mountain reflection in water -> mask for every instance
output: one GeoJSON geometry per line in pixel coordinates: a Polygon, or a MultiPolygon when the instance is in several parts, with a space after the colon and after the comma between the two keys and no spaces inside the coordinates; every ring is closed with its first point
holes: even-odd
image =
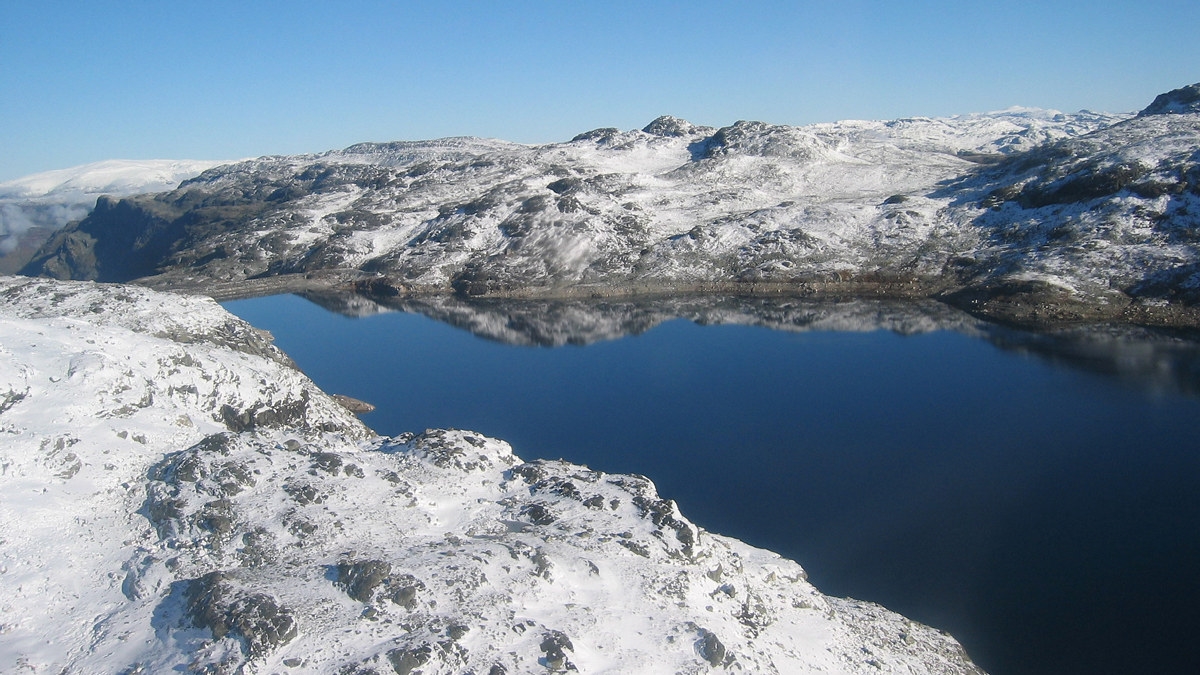
{"type": "Polygon", "coordinates": [[[700,325],[746,325],[785,331],[867,332],[881,330],[907,335],[947,330],[986,340],[1001,349],[1038,356],[1052,362],[1120,378],[1133,385],[1161,391],[1200,394],[1200,333],[1116,325],[1068,327],[1041,331],[1022,330],[992,323],[932,300],[879,300],[809,301],[798,299],[697,296],[648,300],[469,300],[448,296],[413,299],[372,299],[360,295],[308,292],[299,295],[328,310],[355,319],[392,311],[421,314],[487,339],[510,345],[552,347],[587,344],[641,334],[672,319],[685,319],[700,325]]]}
{"type": "Polygon", "coordinates": [[[1178,672],[1200,657],[1194,609],[1200,601],[1200,461],[1200,345],[1188,336],[1137,328],[1088,327],[1036,333],[990,324],[936,302],[814,302],[792,299],[690,297],[645,301],[470,301],[444,297],[377,302],[366,298],[308,294],[310,301],[354,320],[331,314],[293,295],[229,302],[227,308],[275,334],[279,345],[325,390],[361,398],[379,407],[362,419],[382,434],[453,425],[506,439],[524,459],[560,457],[604,471],[647,474],[697,525],[797,559],[821,591],[874,601],[955,635],[981,666],[995,673],[1178,672]]]}

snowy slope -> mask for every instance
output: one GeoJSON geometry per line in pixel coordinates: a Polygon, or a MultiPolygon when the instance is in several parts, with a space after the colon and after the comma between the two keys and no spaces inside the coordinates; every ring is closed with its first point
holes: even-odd
{"type": "Polygon", "coordinates": [[[982,240],[964,263],[975,277],[964,295],[986,303],[1007,292],[1018,292],[1021,287],[1045,289],[1040,294],[1121,306],[1133,301],[1140,306],[1195,305],[1200,303],[1200,109],[1195,97],[1200,85],[1164,94],[1138,116],[1077,138],[1051,143],[968,176],[937,193],[952,200],[945,219],[980,233],[982,240]]]}
{"type": "Polygon", "coordinates": [[[128,287],[0,277],[0,580],[0,669],[6,672],[485,673],[698,673],[716,669],[760,673],[978,673],[952,638],[870,604],[822,596],[795,563],[695,527],[642,476],[608,475],[560,462],[522,462],[505,443],[465,431],[429,431],[416,436],[377,438],[308,381],[259,333],[211,302],[128,287]]]}

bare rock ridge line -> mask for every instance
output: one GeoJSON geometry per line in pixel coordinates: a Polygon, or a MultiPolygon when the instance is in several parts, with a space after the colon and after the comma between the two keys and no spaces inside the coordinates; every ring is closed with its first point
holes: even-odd
{"type": "Polygon", "coordinates": [[[1162,94],[1136,116],[1019,109],[959,117],[842,122],[795,127],[743,121],[718,129],[663,116],[640,130],[596,129],[564,143],[531,146],[476,138],[368,144],[312,155],[261,158],[213,168],[162,193],[99,200],[91,215],[56,234],[22,271],[29,275],[125,282],[232,297],[282,289],[344,288],[384,298],[455,294],[463,297],[572,298],[715,293],[938,299],[987,317],[1032,325],[1101,321],[1200,327],[1200,84],[1162,94]]]}
{"type": "Polygon", "coordinates": [[[460,429],[378,437],[339,402],[318,389],[261,333],[206,298],[122,285],[0,276],[0,575],[6,591],[0,602],[0,670],[37,673],[493,673],[619,672],[623,673],[802,672],[979,674],[954,638],[867,602],[826,597],[811,585],[799,564],[698,527],[642,476],[608,474],[560,461],[522,461],[505,442],[460,429]]]}

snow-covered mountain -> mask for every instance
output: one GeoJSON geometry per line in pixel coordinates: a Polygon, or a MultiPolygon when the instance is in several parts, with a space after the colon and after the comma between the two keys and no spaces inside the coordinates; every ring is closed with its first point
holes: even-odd
{"type": "Polygon", "coordinates": [[[690,291],[948,298],[978,312],[1031,321],[1103,319],[1195,325],[1197,290],[1196,148],[1200,146],[1200,116],[1185,89],[1168,94],[1136,116],[1018,109],[950,118],[844,122],[793,127],[743,121],[718,130],[663,116],[640,130],[597,129],[563,143],[533,146],[478,139],[360,145],[316,155],[264,158],[213,169],[165,194],[101,201],[91,217],[57,236],[23,272],[66,278],[100,279],[209,290],[217,283],[302,274],[376,293],[530,297],[599,296],[690,291]]]}
{"type": "Polygon", "coordinates": [[[317,673],[698,673],[721,669],[760,673],[978,673],[952,638],[869,603],[825,597],[810,585],[798,564],[694,526],[642,476],[610,475],[557,461],[522,462],[506,443],[466,431],[433,431],[393,438],[377,437],[308,380],[260,333],[207,299],[163,294],[143,288],[0,277],[0,580],[0,671],[37,673],[276,672],[317,673]]]}
{"type": "Polygon", "coordinates": [[[473,138],[357,146],[318,155],[254,160],[211,171],[162,196],[102,203],[92,219],[64,237],[31,269],[56,275],[124,281],[166,270],[173,276],[230,280],[258,275],[331,269],[357,269],[382,274],[399,286],[485,294],[529,288],[558,289],[569,286],[749,280],[786,271],[788,259],[808,251],[807,273],[820,276],[844,272],[865,261],[846,259],[847,251],[868,242],[887,198],[926,189],[966,171],[980,161],[1107,125],[1120,118],[1090,114],[1067,115],[1018,110],[944,120],[916,119],[887,122],[847,122],[799,128],[744,122],[716,130],[664,116],[640,131],[594,130],[565,143],[533,147],[473,138]],[[134,262],[127,260],[130,248],[147,253],[134,262]],[[74,262],[95,257],[94,269],[74,262]]]}
{"type": "Polygon", "coordinates": [[[0,183],[0,273],[10,273],[18,270],[50,235],[70,222],[86,217],[100,195],[123,196],[174,189],[181,182],[223,162],[192,160],[108,160],[64,169],[48,171],[0,183]]]}

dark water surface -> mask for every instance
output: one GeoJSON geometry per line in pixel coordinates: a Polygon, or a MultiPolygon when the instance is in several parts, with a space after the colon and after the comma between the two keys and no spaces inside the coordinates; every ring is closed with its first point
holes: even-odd
{"type": "Polygon", "coordinates": [[[333,313],[295,295],[226,302],[226,308],[275,335],[277,343],[325,390],[367,400],[379,407],[363,420],[385,435],[444,426],[471,429],[509,441],[522,459],[562,458],[600,470],[645,474],[697,524],[800,561],[824,593],[868,599],[955,635],[979,664],[993,673],[1087,673],[1192,672],[1200,660],[1200,360],[1195,344],[1152,335],[1130,340],[1046,337],[988,326],[944,309],[898,318],[892,309],[813,310],[793,307],[629,309],[548,308],[417,308],[496,338],[536,343],[583,343],[554,348],[508,345],[414,313],[383,313],[356,319],[333,313]],[[790,329],[698,323],[756,322],[790,329]]]}

